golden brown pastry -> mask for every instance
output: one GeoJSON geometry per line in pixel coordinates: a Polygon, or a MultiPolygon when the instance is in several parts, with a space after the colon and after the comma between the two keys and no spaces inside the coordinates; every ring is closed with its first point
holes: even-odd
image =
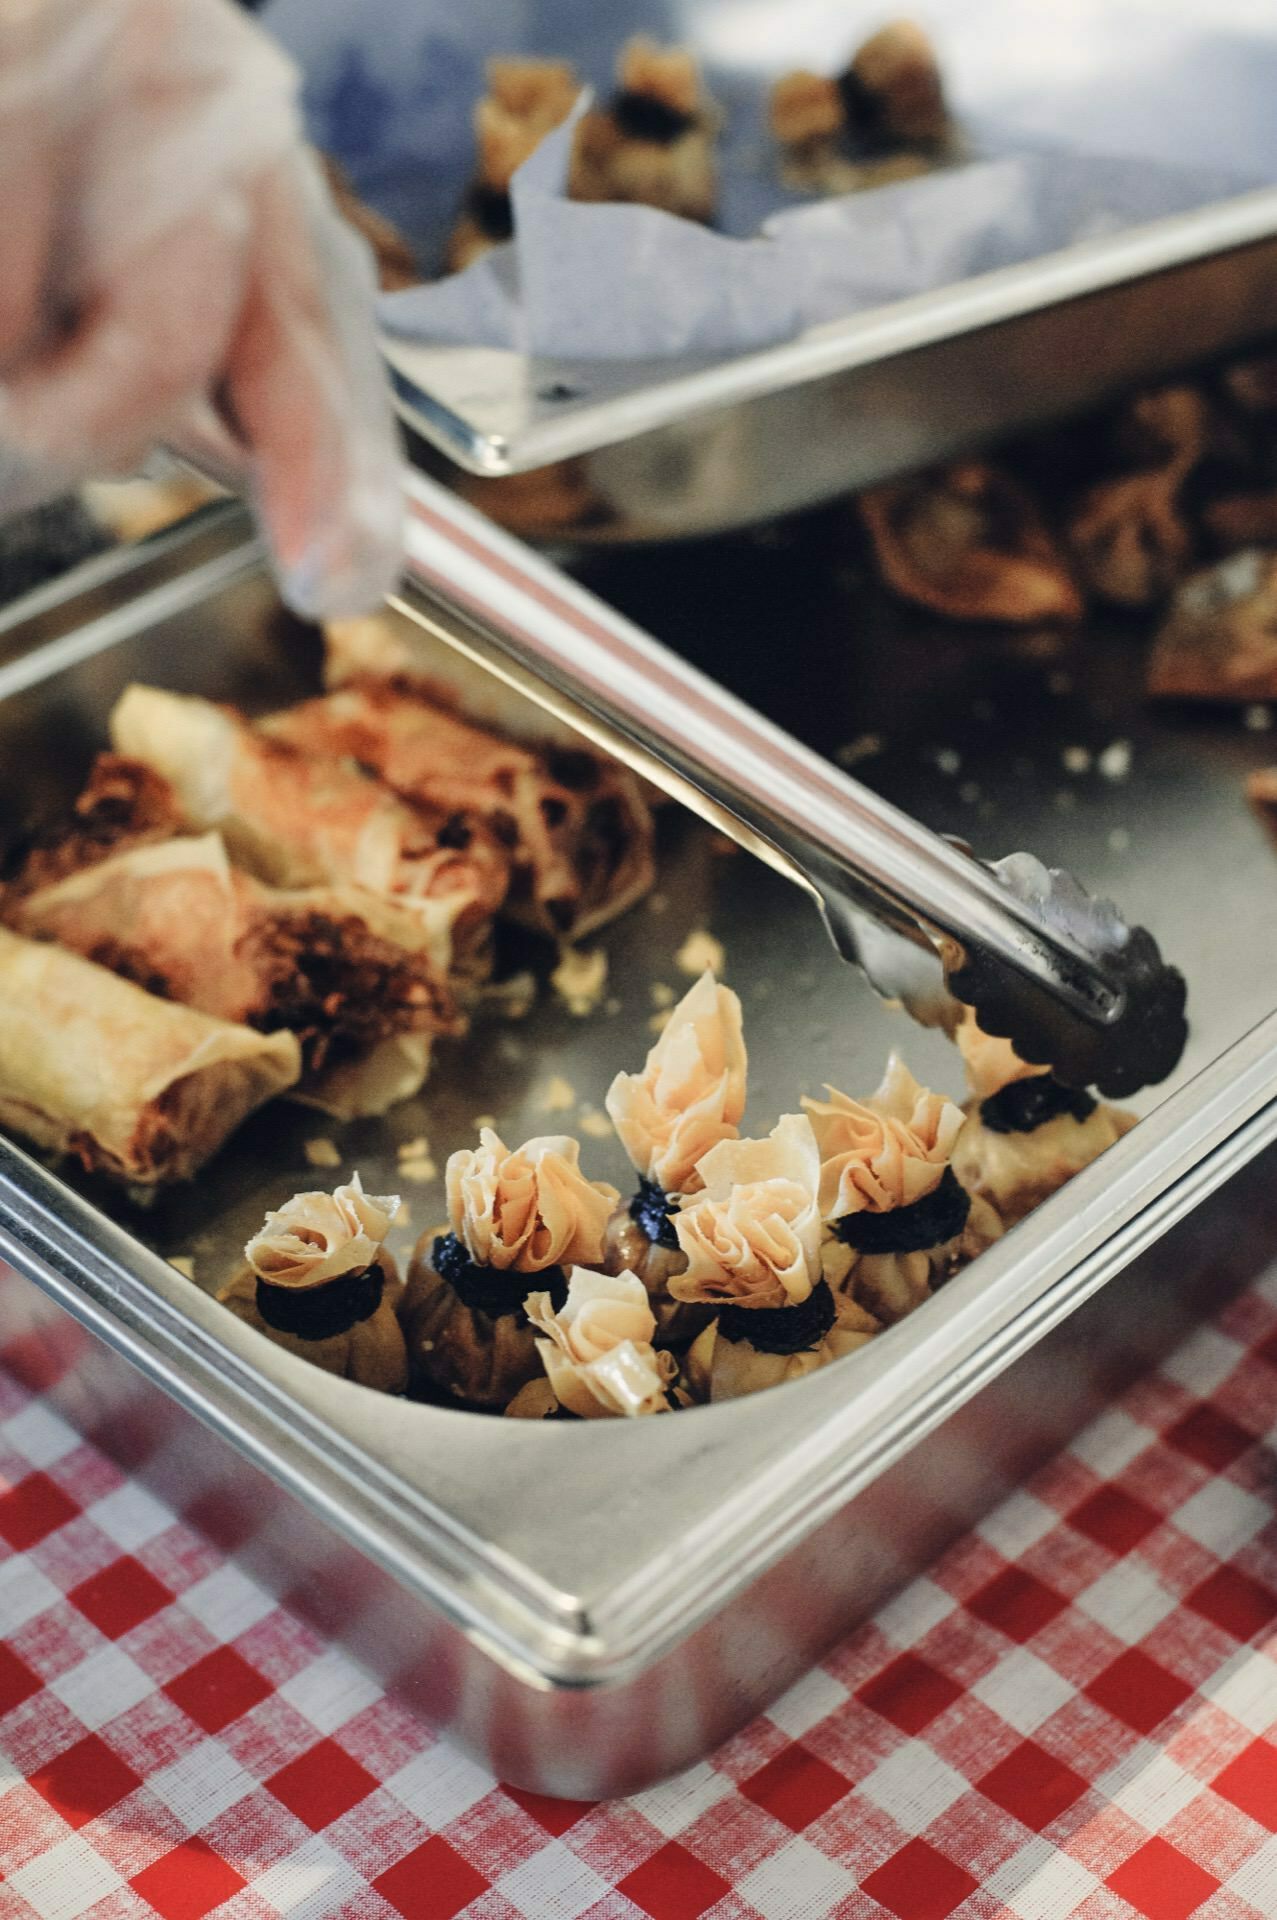
{"type": "Polygon", "coordinates": [[[556,1309],[548,1292],[531,1293],[526,1300],[526,1314],[537,1335],[536,1346],[554,1405],[548,1408],[534,1381],[520,1391],[521,1406],[510,1405],[506,1411],[515,1417],[552,1417],[555,1411],[583,1419],[647,1416],[668,1411],[677,1365],[672,1354],[654,1349],[656,1324],[643,1283],[632,1274],[605,1275],[577,1267],[568,1276],[566,1300],[556,1309]]]}
{"type": "Polygon", "coordinates": [[[722,1139],[698,1163],[704,1191],[684,1202],[673,1219],[687,1267],[668,1282],[674,1298],[717,1309],[715,1318],[694,1341],[687,1357],[686,1380],[693,1393],[713,1401],[734,1398],[804,1376],[859,1348],[878,1325],[850,1296],[836,1296],[821,1269],[820,1155],[810,1122],[804,1115],[786,1115],[763,1140],[722,1139]]]}
{"type": "Polygon", "coordinates": [[[419,681],[362,676],[350,680],[326,696],[291,707],[261,724],[264,734],[309,750],[351,760],[370,770],[412,805],[435,815],[481,821],[507,853],[513,870],[503,914],[559,938],[579,938],[625,911],[649,889],[654,875],[652,816],[636,777],[586,746],[564,751],[531,750],[450,713],[419,681]]]}
{"type": "Polygon", "coordinates": [[[788,185],[828,193],[852,192],[919,175],[954,156],[957,144],[935,53],[923,30],[904,19],[884,26],[863,44],[843,73],[832,79],[800,69],[777,80],[770,99],[770,128],[780,147],[782,173],[788,185]]]}
{"type": "Polygon", "coordinates": [[[675,1229],[677,1199],[700,1192],[703,1183],[698,1164],[713,1146],[736,1137],[746,1100],[747,1061],[739,999],[707,970],[676,1006],[639,1074],[618,1073],[605,1096],[607,1111],[640,1179],[634,1197],[618,1209],[608,1227],[607,1260],[610,1270],[635,1272],[648,1289],[663,1343],[678,1344],[692,1337],[706,1321],[702,1308],[676,1300],[668,1290],[671,1277],[687,1268],[675,1229]]]}
{"type": "Polygon", "coordinates": [[[414,1374],[421,1388],[469,1405],[501,1410],[542,1368],[525,1306],[529,1293],[547,1291],[556,1311],[566,1301],[568,1266],[601,1266],[607,1222],[618,1197],[614,1188],[587,1180],[579,1167],[579,1143],[565,1136],[537,1137],[512,1152],[489,1127],[482,1129],[478,1148],[452,1153],[446,1167],[449,1227],[422,1235],[414,1254],[400,1311],[414,1374]]]}
{"type": "Polygon", "coordinates": [[[1277,554],[1250,548],[1189,576],[1175,594],[1148,661],[1147,686],[1151,697],[1224,702],[1246,702],[1277,698],[1277,554]]]}
{"type": "Polygon", "coordinates": [[[955,1036],[965,1063],[971,1094],[967,1117],[952,1152],[952,1170],[964,1190],[990,1203],[1006,1228],[1015,1224],[1092,1162],[1135,1124],[1135,1117],[1060,1084],[1047,1068],[1030,1065],[1017,1056],[1009,1041],[984,1034],[968,1008],[955,1036]]]}
{"type": "Polygon", "coordinates": [[[861,494],[859,503],[884,580],[899,595],[954,620],[1021,624],[1080,619],[1084,606],[1065,559],[1029,495],[1009,475],[991,466],[973,462],[891,483],[861,494]]]}
{"type": "Polygon", "coordinates": [[[451,237],[447,255],[448,271],[459,271],[496,246],[510,239],[514,228],[509,188],[513,175],[548,133],[568,116],[579,89],[579,81],[568,62],[511,58],[490,60],[487,69],[489,92],[476,105],[474,116],[477,151],[476,176],[468,191],[451,237]]]}
{"type": "Polygon", "coordinates": [[[399,1207],[399,1198],[365,1195],[358,1173],[334,1192],[301,1192],[267,1216],[264,1226],[245,1248],[245,1265],[216,1296],[233,1314],[279,1346],[328,1372],[387,1393],[403,1393],[408,1377],[406,1348],[396,1311],[402,1288],[394,1260],[382,1245],[399,1207]]]}
{"type": "Polygon", "coordinates": [[[1134,469],[1102,480],[1087,489],[1068,515],[1067,542],[1085,589],[1107,602],[1124,607],[1150,606],[1169,593],[1192,559],[1193,535],[1182,504],[1184,483],[1206,449],[1210,424],[1202,394],[1180,385],[1136,397],[1117,425],[1115,439],[1125,443],[1137,462],[1134,469]]]}
{"type": "Polygon", "coordinates": [[[44,1148],[76,1157],[85,1169],[138,1185],[151,1185],[192,1176],[256,1107],[295,1084],[302,1067],[297,1041],[290,1032],[265,1035],[159,998],[74,953],[0,929],[0,1124],[44,1148]]]}
{"type": "Polygon", "coordinates": [[[921,1087],[894,1053],[881,1086],[865,1103],[827,1087],[827,1100],[804,1099],[820,1153],[819,1208],[828,1230],[825,1271],[878,1319],[891,1324],[915,1310],[944,1279],[1000,1236],[1002,1223],[986,1201],[969,1195],[959,1184],[949,1164],[965,1118],[956,1104],[921,1087]]]}
{"type": "Polygon", "coordinates": [[[624,46],[617,64],[617,91],[608,105],[585,113],[578,124],[569,185],[571,198],[591,202],[628,202],[649,205],[704,224],[713,220],[717,199],[717,174],[714,151],[720,115],[706,94],[696,58],[687,48],[661,46],[641,35],[624,46]]]}

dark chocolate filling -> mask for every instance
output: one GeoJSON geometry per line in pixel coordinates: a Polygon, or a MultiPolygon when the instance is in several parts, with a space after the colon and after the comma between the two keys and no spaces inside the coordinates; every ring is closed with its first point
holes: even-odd
{"type": "Polygon", "coordinates": [[[730,1306],[722,1309],[717,1317],[720,1336],[733,1341],[745,1341],[757,1351],[786,1355],[816,1348],[835,1321],[836,1305],[829,1284],[821,1279],[805,1302],[780,1308],[750,1308],[730,1306]]]}
{"type": "Polygon", "coordinates": [[[1032,1132],[1052,1119],[1067,1114],[1082,1123],[1096,1110],[1096,1100],[1084,1091],[1067,1087],[1048,1073],[1014,1080],[980,1105],[980,1120],[990,1131],[1001,1134],[1032,1132]]]}
{"type": "Polygon", "coordinates": [[[650,94],[633,90],[621,90],[613,99],[611,109],[613,120],[620,131],[628,138],[662,146],[672,145],[695,127],[697,118],[650,94]]]}
{"type": "Polygon", "coordinates": [[[499,188],[476,181],[469,187],[466,198],[466,208],[475,223],[488,238],[498,241],[508,240],[513,235],[513,218],[511,198],[508,190],[499,188]]]}
{"type": "Polygon", "coordinates": [[[567,1279],[561,1267],[555,1266],[533,1273],[484,1267],[474,1263],[457,1235],[450,1233],[434,1239],[431,1257],[436,1272],[449,1283],[465,1305],[495,1318],[514,1313],[522,1315],[526,1298],[531,1292],[549,1292],[555,1312],[560,1311],[567,1299],[567,1279]]]}
{"type": "Polygon", "coordinates": [[[849,69],[837,77],[836,84],[842,104],[849,138],[854,146],[868,152],[884,152],[900,144],[889,127],[887,103],[883,95],[869,88],[854,70],[849,69]]]}
{"type": "Polygon", "coordinates": [[[265,1325],[304,1340],[322,1340],[350,1330],[354,1325],[371,1317],[381,1303],[385,1277],[381,1262],[344,1274],[315,1287],[296,1289],[257,1278],[256,1305],[265,1325]]]}
{"type": "Polygon", "coordinates": [[[679,1244],[673,1224],[668,1196],[657,1183],[640,1177],[639,1187],[629,1204],[629,1216],[652,1243],[671,1251],[677,1251],[679,1244]]]}
{"type": "Polygon", "coordinates": [[[959,1184],[950,1167],[932,1192],[909,1206],[882,1213],[863,1211],[847,1214],[834,1224],[835,1236],[861,1253],[907,1253],[936,1247],[956,1237],[965,1228],[970,1208],[970,1196],[959,1184]]]}

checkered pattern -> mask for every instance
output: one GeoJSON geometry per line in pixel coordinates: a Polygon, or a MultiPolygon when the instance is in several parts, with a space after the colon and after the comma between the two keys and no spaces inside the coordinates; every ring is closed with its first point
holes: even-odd
{"type": "Polygon", "coordinates": [[[0,1920],[202,1920],[452,1920],[885,1920],[1248,1919],[1277,1915],[1277,1538],[1272,1525],[1277,1407],[1277,1269],[1273,1270],[878,1616],[709,1762],[621,1804],[562,1803],[507,1789],[384,1697],[378,1686],[118,1471],[43,1404],[12,1348],[0,1389],[0,1920]]]}

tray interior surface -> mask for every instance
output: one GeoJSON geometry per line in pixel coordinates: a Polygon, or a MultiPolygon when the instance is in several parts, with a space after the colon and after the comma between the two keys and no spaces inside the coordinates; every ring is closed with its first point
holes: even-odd
{"type": "MultiPolygon", "coordinates": [[[[1190,980],[1191,1045],[1173,1081],[1133,1103],[1146,1112],[1270,1012],[1277,998],[1266,962],[1277,933],[1277,855],[1241,795],[1244,773],[1272,757],[1261,715],[1158,712],[1142,702],[1140,637],[1122,622],[1096,623],[1074,635],[1007,636],[954,629],[907,612],[872,589],[860,567],[851,516],[834,509],[765,532],[652,556],[595,557],[585,581],[820,749],[853,761],[856,775],[988,856],[1025,846],[1117,897],[1127,914],[1148,924],[1190,980]],[[1114,780],[1078,757],[1129,742],[1130,773],[1114,780]]],[[[306,1141],[330,1137],[372,1190],[403,1192],[412,1223],[395,1234],[399,1252],[442,1217],[442,1185],[402,1178],[396,1147],[425,1134],[438,1167],[488,1113],[511,1142],[536,1132],[578,1129],[618,1068],[639,1062],[661,1004],[688,983],[675,958],[688,933],[707,928],[724,944],[726,979],[742,993],[751,1052],[750,1126],[759,1132],[827,1078],[855,1091],[874,1085],[890,1047],[900,1046],[919,1077],[960,1094],[956,1057],[945,1042],[893,1016],[826,946],[812,912],[786,884],[672,807],[664,811],[659,892],[597,940],[609,953],[608,985],[598,1010],[577,1018],[545,987],[523,1021],[483,1009],[468,1040],[440,1048],[431,1084],[385,1120],[339,1127],[317,1115],[279,1105],[247,1126],[202,1179],[141,1212],[91,1182],[79,1190],[155,1254],[193,1257],[197,1286],[214,1291],[267,1206],[320,1179],[306,1163],[306,1141]],[[549,1110],[552,1078],[572,1088],[571,1109],[549,1110]]],[[[957,1302],[948,1298],[878,1341],[868,1355],[794,1389],[644,1428],[590,1433],[592,1473],[623,1475],[610,1516],[580,1528],[558,1564],[543,1535],[545,1511],[526,1499],[535,1461],[582,1462],[578,1435],[383,1401],[268,1351],[271,1377],[392,1469],[416,1480],[457,1523],[579,1596],[595,1581],[637,1578],[669,1532],[643,1491],[648,1466],[769,1464],[854,1387],[900,1365],[957,1302]]],[[[316,686],[318,641],[280,614],[265,576],[256,573],[0,703],[0,820],[6,832],[47,814],[76,791],[117,694],[136,677],[265,709],[316,686]]],[[[584,1157],[594,1176],[632,1184],[618,1145],[584,1131],[584,1157]]],[[[688,1489],[678,1514],[688,1524],[722,1497],[713,1484],[688,1489]]],[[[1028,1225],[1011,1238],[995,1265],[1007,1274],[1028,1225]]],[[[255,1337],[237,1328],[236,1350],[252,1359],[255,1337]]],[[[181,1304],[187,1285],[170,1273],[164,1291],[181,1304]]],[[[962,1299],[981,1286],[977,1267],[962,1278],[962,1299]]],[[[222,1318],[210,1305],[197,1316],[216,1331],[222,1318]]],[[[1119,1150],[1134,1165],[1140,1131],[1119,1150]]],[[[1103,1204],[1103,1169],[1087,1190],[1103,1204]]],[[[525,955],[543,975],[551,956],[525,955]]]]}

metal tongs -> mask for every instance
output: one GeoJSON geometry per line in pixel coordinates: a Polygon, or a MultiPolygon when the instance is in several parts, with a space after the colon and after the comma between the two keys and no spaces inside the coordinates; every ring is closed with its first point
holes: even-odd
{"type": "Polygon", "coordinates": [[[446,622],[411,587],[394,604],[414,621],[636,770],[813,896],[839,954],[862,968],[877,991],[927,1025],[953,1026],[969,1004],[987,1033],[1009,1038],[1022,1059],[1050,1068],[1063,1083],[1122,1099],[1172,1073],[1187,1038],[1184,977],[1164,962],[1149,931],[1128,927],[1112,902],[1092,899],[1070,874],[1020,852],[989,864],[927,829],[812,752],[589,594],[428,482],[412,477],[409,570],[448,606],[446,622]]]}

